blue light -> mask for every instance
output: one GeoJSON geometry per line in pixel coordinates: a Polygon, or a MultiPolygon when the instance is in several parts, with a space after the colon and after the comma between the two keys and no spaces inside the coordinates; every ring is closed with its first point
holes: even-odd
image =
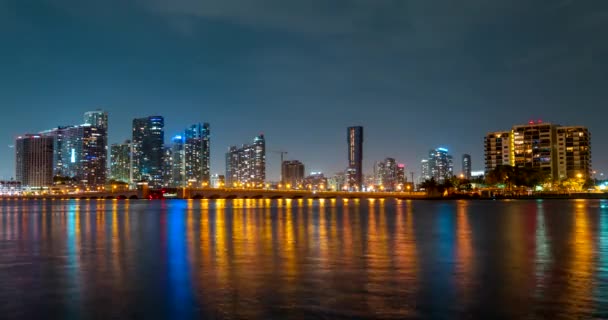
{"type": "Polygon", "coordinates": [[[76,161],[75,149],[73,147],[71,150],[71,163],[75,163],[76,161]]]}
{"type": "Polygon", "coordinates": [[[448,149],[444,148],[438,148],[437,150],[445,152],[448,152],[448,149]]]}

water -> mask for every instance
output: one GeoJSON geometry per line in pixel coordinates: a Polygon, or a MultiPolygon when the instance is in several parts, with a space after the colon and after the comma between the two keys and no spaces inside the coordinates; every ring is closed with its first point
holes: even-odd
{"type": "Polygon", "coordinates": [[[63,318],[125,318],[294,319],[391,319],[520,318],[575,319],[608,318],[608,200],[498,201],[444,201],[351,200],[347,202],[331,200],[238,200],[106,201],[101,200],[33,201],[1,200],[0,205],[0,318],[63,318]]]}

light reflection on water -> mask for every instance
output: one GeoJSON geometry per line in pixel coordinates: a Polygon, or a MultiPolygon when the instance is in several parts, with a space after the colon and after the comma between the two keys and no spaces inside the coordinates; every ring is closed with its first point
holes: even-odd
{"type": "Polygon", "coordinates": [[[229,318],[233,319],[304,318],[365,318],[374,319],[487,317],[500,316],[515,318],[608,318],[608,200],[552,201],[486,201],[338,200],[288,200],[236,199],[229,200],[122,201],[112,200],[29,201],[0,200],[0,312],[3,318],[76,318],[92,314],[102,318],[229,318]]]}

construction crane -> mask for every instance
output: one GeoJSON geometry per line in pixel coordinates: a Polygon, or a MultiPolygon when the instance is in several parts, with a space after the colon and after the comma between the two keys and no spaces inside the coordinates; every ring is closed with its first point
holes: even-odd
{"type": "Polygon", "coordinates": [[[283,174],[282,169],[283,167],[284,155],[288,154],[288,152],[281,150],[272,150],[274,151],[270,151],[274,153],[280,154],[280,182],[283,183],[283,174]]]}

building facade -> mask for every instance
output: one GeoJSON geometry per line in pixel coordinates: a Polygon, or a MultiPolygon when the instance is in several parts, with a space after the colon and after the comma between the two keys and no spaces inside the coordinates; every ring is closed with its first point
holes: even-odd
{"type": "Polygon", "coordinates": [[[105,184],[107,176],[107,130],[102,128],[86,124],[75,126],[65,126],[42,132],[42,135],[49,137],[53,140],[53,175],[58,177],[69,178],[75,183],[85,186],[101,186],[105,184]]]}
{"type": "Polygon", "coordinates": [[[164,137],[164,118],[161,116],[152,116],[144,118],[138,118],[133,120],[132,137],[132,171],[133,183],[141,181],[146,181],[152,187],[160,187],[163,183],[164,137]]]}
{"type": "Polygon", "coordinates": [[[210,181],[210,127],[208,123],[201,124],[199,123],[186,129],[184,135],[184,161],[185,179],[190,183],[200,185],[204,184],[209,185],[210,181]]]}
{"type": "Polygon", "coordinates": [[[225,176],[223,175],[217,174],[213,174],[211,177],[211,187],[214,188],[223,188],[225,185],[225,176]]]}
{"type": "Polygon", "coordinates": [[[570,178],[590,179],[592,170],[591,163],[591,135],[587,127],[577,126],[564,126],[547,123],[531,121],[527,124],[513,126],[511,132],[498,132],[488,133],[484,140],[485,148],[486,174],[500,164],[535,169],[545,174],[545,176],[555,182],[570,178]]]}
{"type": "Polygon", "coordinates": [[[558,177],[560,180],[580,177],[586,179],[591,178],[592,174],[591,149],[591,135],[589,131],[586,127],[578,126],[572,126],[570,127],[560,127],[556,128],[557,144],[557,155],[556,157],[558,177]]]}
{"type": "MultiPolygon", "coordinates": [[[[381,190],[390,191],[396,191],[399,184],[399,166],[394,158],[385,158],[385,160],[380,162],[376,162],[374,169],[374,178],[375,186],[381,190]]],[[[401,179],[404,180],[404,167],[402,164],[401,171],[401,179]]]]}
{"type": "Polygon", "coordinates": [[[24,187],[36,188],[47,187],[53,185],[53,138],[45,135],[37,134],[26,134],[17,138],[15,144],[16,156],[15,160],[16,178],[24,187]]]}
{"type": "Polygon", "coordinates": [[[130,139],[121,144],[112,144],[110,150],[110,176],[112,180],[118,181],[126,183],[130,183],[131,179],[131,144],[130,139]]]}
{"type": "Polygon", "coordinates": [[[471,156],[468,154],[463,154],[461,163],[462,165],[462,174],[465,179],[470,180],[471,178],[472,167],[471,160],[471,156]]]}
{"type": "Polygon", "coordinates": [[[352,127],[348,127],[347,132],[348,154],[348,167],[347,172],[349,189],[357,191],[362,190],[363,186],[363,172],[362,168],[363,158],[363,126],[354,126],[352,127]]]}
{"type": "Polygon", "coordinates": [[[302,189],[317,191],[323,191],[328,190],[329,186],[328,184],[328,180],[322,172],[311,172],[311,174],[303,179],[303,185],[302,189]]]}
{"type": "MultiPolygon", "coordinates": [[[[169,153],[170,161],[167,165],[170,169],[170,177],[168,183],[169,186],[174,187],[185,187],[193,184],[187,179],[187,174],[185,144],[185,139],[182,135],[177,135],[172,138],[171,142],[172,142],[169,153]]],[[[198,187],[198,183],[196,186],[198,187]]]]}
{"type": "Polygon", "coordinates": [[[264,135],[255,136],[253,143],[248,145],[244,145],[239,148],[232,146],[226,154],[226,173],[225,177],[227,186],[232,187],[248,187],[263,188],[266,177],[266,152],[264,135]]]}
{"type": "Polygon", "coordinates": [[[305,177],[305,168],[303,163],[297,160],[290,160],[288,161],[283,161],[282,165],[281,174],[282,179],[281,183],[286,187],[289,186],[289,188],[297,188],[300,184],[301,186],[305,177]]]}
{"type": "Polygon", "coordinates": [[[484,142],[485,164],[485,172],[486,174],[498,166],[505,165],[512,165],[511,161],[512,153],[511,132],[507,131],[501,131],[497,132],[492,132],[485,135],[484,142]]]}
{"type": "Polygon", "coordinates": [[[423,181],[426,180],[433,179],[439,183],[443,183],[447,179],[453,176],[453,157],[449,154],[447,149],[443,148],[437,148],[429,151],[428,158],[422,160],[422,173],[421,177],[423,181]]]}

